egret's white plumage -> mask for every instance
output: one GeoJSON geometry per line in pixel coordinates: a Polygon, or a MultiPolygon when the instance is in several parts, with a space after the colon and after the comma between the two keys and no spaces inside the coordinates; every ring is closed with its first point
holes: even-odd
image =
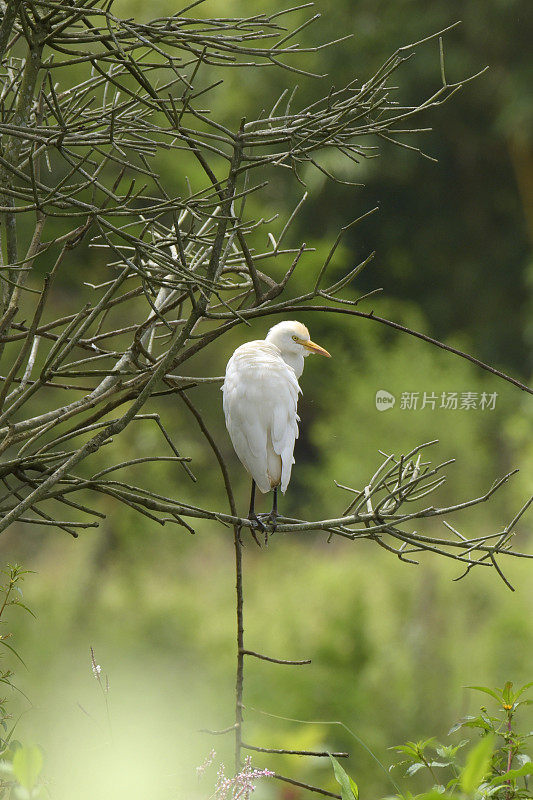
{"type": "Polygon", "coordinates": [[[301,390],[297,380],[303,372],[304,358],[312,352],[330,356],[324,349],[311,342],[307,328],[298,321],[281,322],[269,330],[266,339],[247,342],[236,349],[228,363],[223,388],[223,405],[227,428],[237,455],[261,491],[265,493],[279,486],[284,493],[289,482],[294,461],[293,451],[298,432],[297,401],[301,390]]]}

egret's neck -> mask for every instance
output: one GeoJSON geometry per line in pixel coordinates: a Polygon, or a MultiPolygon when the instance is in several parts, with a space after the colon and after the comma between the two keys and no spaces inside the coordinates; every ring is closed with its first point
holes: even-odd
{"type": "Polygon", "coordinates": [[[283,359],[288,366],[292,367],[295,373],[297,378],[299,379],[303,372],[304,364],[304,355],[297,353],[285,352],[281,351],[281,355],[283,359]]]}

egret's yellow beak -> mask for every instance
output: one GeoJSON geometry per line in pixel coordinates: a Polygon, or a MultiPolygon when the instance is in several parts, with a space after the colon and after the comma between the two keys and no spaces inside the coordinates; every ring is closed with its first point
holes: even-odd
{"type": "Polygon", "coordinates": [[[299,342],[303,345],[303,347],[313,353],[316,353],[330,358],[331,356],[329,352],[317,344],[311,341],[303,341],[299,342]]]}

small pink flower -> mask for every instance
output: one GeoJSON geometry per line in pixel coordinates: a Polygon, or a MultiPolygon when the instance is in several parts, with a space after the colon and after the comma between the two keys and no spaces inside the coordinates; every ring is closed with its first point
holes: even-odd
{"type": "Polygon", "coordinates": [[[232,778],[225,777],[224,766],[220,765],[217,775],[213,800],[248,800],[256,787],[253,781],[261,777],[270,777],[274,775],[272,771],[265,769],[260,770],[252,768],[251,763],[251,757],[247,756],[241,771],[232,778]]]}

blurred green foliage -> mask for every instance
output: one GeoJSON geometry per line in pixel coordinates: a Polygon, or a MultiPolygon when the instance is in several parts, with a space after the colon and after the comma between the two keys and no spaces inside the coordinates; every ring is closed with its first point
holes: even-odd
{"type": "MultiPolygon", "coordinates": [[[[531,681],[516,690],[508,680],[502,689],[485,687],[468,687],[490,696],[490,710],[483,706],[478,716],[467,716],[452,727],[450,734],[460,731],[467,734],[481,731],[481,739],[475,740],[465,759],[462,749],[471,743],[467,737],[454,744],[443,744],[434,738],[408,742],[390,748],[400,754],[401,760],[392,766],[401,770],[407,779],[421,773],[432,787],[421,794],[414,796],[410,790],[401,791],[394,781],[398,793],[386,800],[436,800],[443,796],[458,800],[514,800],[531,797],[529,782],[533,772],[530,741],[533,734],[520,730],[517,716],[521,716],[524,707],[533,703],[528,693],[532,685],[531,681]]],[[[341,787],[342,800],[359,800],[359,787],[334,757],[330,755],[335,778],[341,787]]]]}
{"type": "MultiPolygon", "coordinates": [[[[337,85],[371,73],[394,49],[462,19],[464,23],[445,38],[447,74],[452,81],[491,66],[427,121],[435,130],[407,140],[439,159],[438,164],[384,143],[382,156],[355,167],[327,164],[365,188],[330,186],[319,173],[304,175],[312,192],[291,235],[317,247],[304,269],[317,271],[340,226],[379,202],[380,212],[354,228],[336,257],[339,267],[359,261],[375,248],[377,257],[352,287],[356,295],[380,286],[386,290],[361,306],[442,338],[526,379],[531,252],[533,172],[532,105],[527,83],[531,18],[527,0],[472,2],[401,0],[317,3],[324,17],[299,37],[312,43],[354,32],[354,38],[303,60],[337,85]]],[[[34,704],[19,725],[45,747],[56,798],[194,797],[195,770],[213,743],[199,728],[222,728],[231,723],[235,656],[232,537],[199,522],[196,537],[116,508],[108,498],[99,507],[107,516],[100,529],[73,542],[59,535],[15,528],[3,538],[2,551],[38,572],[27,589],[39,620],[18,619],[16,634],[29,669],[19,682],[34,704]],[[111,751],[87,654],[92,644],[110,676],[115,745],[111,751]]],[[[342,721],[386,761],[387,746],[433,733],[442,737],[455,717],[468,711],[473,702],[461,688],[467,683],[525,682],[530,676],[533,638],[532,589],[527,563],[513,562],[508,573],[518,592],[513,596],[490,570],[478,570],[456,584],[457,568],[426,557],[418,568],[402,564],[368,542],[326,544],[322,535],[275,536],[263,551],[246,543],[246,646],[283,658],[312,658],[310,666],[296,668],[246,663],[246,740],[267,747],[350,749],[349,770],[372,797],[391,788],[367,752],[339,725],[307,725],[288,719],[342,721]]],[[[421,442],[439,438],[434,460],[457,457],[440,497],[458,501],[486,491],[494,479],[517,465],[522,473],[488,505],[458,518],[458,528],[498,530],[521,506],[531,470],[531,402],[516,389],[443,352],[367,321],[302,314],[314,337],[335,356],[325,364],[309,359],[302,381],[301,425],[293,481],[281,508],[287,514],[328,517],[345,502],[333,479],[360,488],[378,464],[378,450],[400,453],[421,442]],[[495,410],[401,409],[401,393],[498,392],[495,410]],[[397,396],[394,409],[377,411],[374,396],[381,388],[397,396]]],[[[222,509],[226,501],[212,454],[197,436],[192,418],[178,399],[159,398],[156,407],[200,479],[197,485],[164,463],[150,466],[151,483],[222,509]]],[[[229,121],[260,112],[285,88],[299,84],[302,103],[316,92],[314,81],[272,70],[226,73],[213,107],[229,121]]],[[[420,48],[398,75],[403,102],[433,92],[440,80],[437,44],[420,48]]],[[[218,386],[194,389],[194,397],[231,464],[241,509],[246,503],[249,481],[235,459],[224,428],[218,386]]],[[[194,362],[198,375],[221,375],[232,349],[245,339],[265,336],[267,322],[238,328],[194,362]]],[[[255,215],[281,214],[272,227],[274,236],[304,191],[280,179],[268,189],[264,207],[248,206],[255,215]]],[[[336,788],[325,763],[279,756],[279,771],[336,788]]],[[[158,435],[132,426],[113,444],[115,461],[155,447],[158,435]]],[[[118,0],[115,13],[151,17],[177,9],[168,1],[118,0]]],[[[195,165],[170,155],[160,167],[175,175],[176,192],[200,179],[195,165]]],[[[212,1],[198,7],[195,14],[250,14],[250,3],[212,1]]],[[[106,273],[97,250],[84,249],[79,271],[96,283],[106,273]]],[[[265,780],[257,794],[288,799],[305,795],[265,780]]],[[[69,311],[73,292],[79,297],[79,274],[63,278],[61,304],[69,311]]],[[[231,760],[230,741],[215,741],[221,758],[231,760]]],[[[293,292],[308,282],[308,274],[295,271],[293,292]]],[[[527,549],[527,523],[520,524],[522,550],[527,549]]],[[[105,447],[90,464],[106,464],[105,447]]],[[[268,0],[260,9],[280,8],[280,0],[268,0]]],[[[266,756],[257,764],[270,767],[275,759],[266,756]]]]}

